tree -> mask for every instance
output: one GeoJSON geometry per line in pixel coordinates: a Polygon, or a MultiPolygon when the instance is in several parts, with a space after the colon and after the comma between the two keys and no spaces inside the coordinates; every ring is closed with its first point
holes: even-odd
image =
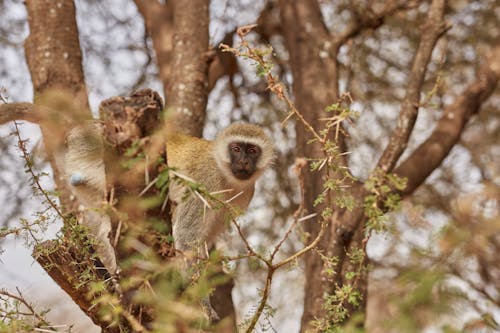
{"type": "MultiPolygon", "coordinates": [[[[366,2],[270,1],[246,9],[244,2],[220,4],[204,0],[159,2],[138,0],[134,2],[145,26],[142,46],[133,45],[148,58],[138,79],[126,88],[138,88],[147,84],[150,66],[155,62],[165,98],[165,108],[174,115],[170,121],[186,132],[200,137],[207,122],[207,100],[230,95],[235,111],[228,118],[258,121],[274,130],[280,155],[268,195],[276,213],[268,220],[284,230],[264,230],[267,238],[278,241],[276,248],[262,240],[271,255],[259,252],[247,240],[251,231],[234,221],[250,263],[258,261],[268,276],[256,310],[243,325],[249,332],[272,313],[268,303],[274,273],[302,258],[304,262],[305,293],[300,331],[331,331],[365,325],[365,312],[370,319],[370,303],[383,296],[369,290],[368,272],[396,270],[400,276],[410,275],[410,283],[393,288],[396,295],[414,290],[417,295],[429,295],[433,287],[450,285],[449,276],[457,276],[480,294],[468,298],[474,304],[483,299],[498,307],[500,302],[489,289],[499,290],[491,248],[498,248],[498,181],[498,170],[481,163],[498,149],[498,108],[487,100],[498,98],[497,84],[500,74],[500,53],[493,1],[464,3],[440,0],[366,2]],[[367,257],[367,243],[374,233],[390,228],[392,220],[408,220],[414,201],[451,216],[454,223],[446,223],[436,255],[406,259],[396,255],[380,260],[367,257]],[[454,177],[442,165],[454,147],[472,145],[461,137],[474,117],[476,132],[473,142],[483,142],[490,151],[469,147],[477,168],[484,171],[470,205],[459,194],[463,184],[442,186],[439,178],[454,177]],[[451,260],[457,247],[466,258],[476,258],[481,279],[471,279],[472,269],[460,260],[451,260]],[[464,243],[460,231],[471,229],[489,241],[472,248],[464,243]],[[254,22],[224,21],[239,11],[254,15],[257,26],[235,27],[254,22]],[[209,47],[209,23],[217,24],[221,47],[209,47]],[[296,156],[297,186],[283,175],[296,156]],[[435,170],[442,174],[428,183],[416,192],[435,170]],[[449,254],[450,262],[439,263],[439,255],[449,254]],[[293,229],[301,238],[293,243],[290,239],[293,229]],[[258,82],[248,65],[252,65],[261,77],[258,82]],[[401,213],[389,214],[401,208],[401,200],[405,200],[401,213]],[[456,197],[457,206],[445,204],[456,197]],[[427,129],[417,128],[421,118],[427,129]],[[275,129],[281,121],[283,130],[275,129]]],[[[36,245],[35,256],[49,274],[104,331],[146,331],[160,327],[186,331],[200,319],[184,310],[187,303],[196,314],[196,303],[187,292],[179,293],[178,275],[170,269],[167,214],[163,206],[163,164],[154,164],[162,153],[161,136],[154,135],[163,106],[160,96],[149,90],[103,101],[99,107],[106,141],[111,145],[106,152],[107,176],[116,193],[106,212],[113,226],[111,234],[123,272],[109,284],[107,273],[81,266],[83,262],[94,268],[96,256],[81,249],[97,246],[78,228],[78,206],[56,160],[65,135],[57,129],[91,117],[82,60],[79,32],[73,2],[26,1],[26,7],[30,33],[25,43],[25,53],[35,93],[34,103],[0,103],[0,124],[19,119],[39,123],[61,205],[57,204],[41,186],[37,188],[65,225],[61,239],[36,245]],[[140,192],[149,184],[149,201],[133,204],[140,192]],[[135,257],[136,242],[147,245],[148,250],[135,257]],[[154,263],[154,270],[140,265],[145,262],[154,263]],[[143,291],[137,295],[129,290],[131,286],[143,291]],[[118,164],[112,162],[118,156],[126,156],[118,164]],[[73,281],[84,281],[84,289],[73,281]]],[[[232,281],[226,277],[221,280],[220,266],[212,264],[192,292],[198,297],[205,292],[205,282],[217,287],[213,297],[214,307],[228,319],[217,324],[216,331],[233,330],[237,322],[231,297],[232,281]]],[[[430,304],[445,304],[444,297],[417,302],[411,299],[399,304],[401,322],[394,323],[413,330],[433,323],[423,318],[409,324],[402,319],[411,317],[411,310],[430,304]]],[[[35,170],[19,137],[20,144],[33,179],[39,178],[35,170]]],[[[89,10],[99,3],[79,4],[78,10],[89,10]]],[[[130,22],[109,15],[117,26],[130,22]]],[[[491,315],[479,306],[475,309],[487,319],[491,315]]],[[[367,321],[368,329],[382,325],[367,321]]],[[[222,114],[213,117],[227,123],[222,114]]],[[[372,285],[385,282],[372,278],[372,285]]],[[[394,244],[399,244],[397,234],[393,234],[394,244]]],[[[14,6],[7,1],[0,6],[14,6]]]]}

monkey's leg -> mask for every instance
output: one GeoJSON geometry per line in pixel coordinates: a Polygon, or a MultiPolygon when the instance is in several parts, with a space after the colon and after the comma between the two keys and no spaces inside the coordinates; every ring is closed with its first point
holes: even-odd
{"type": "MultiPolygon", "coordinates": [[[[203,245],[194,248],[192,242],[189,247],[181,242],[175,242],[176,250],[182,251],[182,256],[180,259],[181,265],[181,269],[187,276],[193,284],[202,276],[203,262],[209,259],[203,245]]],[[[209,296],[205,296],[199,301],[203,311],[211,323],[218,322],[220,318],[217,313],[211,305],[209,296]]]]}
{"type": "MultiPolygon", "coordinates": [[[[185,266],[183,270],[189,274],[193,283],[201,277],[204,264],[208,259],[207,253],[202,246],[197,250],[198,256],[188,259],[183,260],[185,266]],[[203,250],[199,249],[203,248],[203,250]]],[[[203,311],[207,317],[211,324],[220,321],[220,317],[219,316],[211,304],[210,299],[210,294],[201,298],[200,303],[203,311]]]]}

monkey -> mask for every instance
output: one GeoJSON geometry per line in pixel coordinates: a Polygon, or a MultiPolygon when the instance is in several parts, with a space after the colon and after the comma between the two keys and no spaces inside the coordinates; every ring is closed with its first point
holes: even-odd
{"type": "Polygon", "coordinates": [[[69,132],[66,138],[66,150],[64,154],[64,176],[70,186],[71,193],[78,199],[80,220],[89,230],[89,234],[97,240],[96,251],[104,266],[111,275],[115,274],[117,270],[116,255],[109,238],[111,230],[111,221],[109,216],[102,212],[102,204],[106,199],[106,181],[104,159],[104,144],[102,136],[102,127],[98,122],[88,121],[83,124],[73,127],[69,132]]]}
{"type": "MultiPolygon", "coordinates": [[[[229,203],[242,211],[247,208],[254,193],[255,182],[274,159],[274,148],[271,141],[261,128],[255,125],[244,123],[234,123],[219,133],[214,141],[205,140],[181,134],[176,134],[167,138],[167,161],[168,165],[184,175],[205,186],[209,192],[232,190],[224,195],[224,200],[237,196],[229,203]]],[[[224,230],[225,223],[224,218],[229,212],[225,209],[207,211],[203,222],[203,208],[204,204],[200,199],[193,195],[186,199],[184,197],[184,188],[173,182],[169,191],[169,198],[174,203],[173,216],[173,237],[176,250],[185,251],[198,249],[202,246],[211,247],[219,234],[224,230]]]]}
{"type": "MultiPolygon", "coordinates": [[[[235,123],[222,130],[213,141],[193,137],[173,130],[168,132],[165,137],[167,164],[177,172],[203,185],[210,193],[224,191],[220,199],[231,202],[219,209],[206,209],[201,199],[195,195],[185,196],[186,187],[177,182],[170,182],[168,198],[172,203],[172,217],[174,245],[175,249],[183,253],[192,253],[202,258],[206,257],[206,250],[212,247],[220,234],[224,232],[230,220],[247,208],[254,194],[255,182],[272,163],[274,159],[274,146],[271,140],[259,126],[245,123],[235,123]],[[236,207],[231,210],[228,206],[236,207]]],[[[116,257],[108,237],[111,227],[110,218],[95,209],[98,202],[106,197],[106,181],[104,159],[104,149],[101,125],[95,121],[74,127],[67,136],[67,152],[65,156],[65,174],[74,194],[84,206],[85,220],[91,232],[99,241],[97,252],[108,271],[112,273],[117,270],[116,257]]],[[[208,299],[202,299],[202,305],[211,322],[218,319],[217,313],[212,308],[208,299]]]]}
{"type": "Polygon", "coordinates": [[[69,179],[70,184],[76,187],[75,191],[82,190],[78,186],[86,184],[87,188],[78,196],[85,197],[87,202],[92,201],[104,195],[106,184],[103,156],[104,152],[104,148],[102,138],[102,129],[98,123],[90,122],[83,125],[72,128],[66,138],[67,152],[65,156],[65,170],[70,170],[69,179]]]}
{"type": "MultiPolygon", "coordinates": [[[[171,183],[169,190],[169,198],[173,204],[173,212],[172,216],[174,248],[182,252],[190,252],[203,258],[206,254],[206,249],[210,249],[236,212],[242,212],[247,208],[254,194],[255,182],[272,163],[274,159],[274,146],[270,139],[259,126],[246,123],[234,123],[220,132],[213,141],[206,140],[175,133],[167,137],[167,165],[182,174],[205,186],[208,192],[217,192],[226,190],[223,195],[223,200],[230,200],[229,205],[238,208],[234,210],[223,207],[219,209],[208,209],[200,198],[193,194],[185,196],[185,187],[175,182],[171,183]]],[[[208,299],[202,299],[202,305],[211,322],[218,320],[217,313],[212,308],[208,299]]]]}

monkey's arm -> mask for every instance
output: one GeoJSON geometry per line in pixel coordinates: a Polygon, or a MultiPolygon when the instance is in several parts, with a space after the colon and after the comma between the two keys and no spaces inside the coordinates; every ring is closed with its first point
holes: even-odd
{"type": "MultiPolygon", "coordinates": [[[[184,196],[185,186],[178,184],[172,184],[169,192],[169,196],[174,205],[172,217],[173,223],[173,233],[175,249],[183,252],[183,255],[194,255],[194,258],[187,257],[187,260],[182,260],[184,269],[187,273],[189,267],[198,267],[199,259],[207,257],[207,250],[211,245],[211,240],[207,239],[207,228],[211,228],[208,223],[211,221],[217,221],[218,217],[215,211],[208,209],[204,209],[204,205],[202,201],[192,193],[187,198],[184,196]]],[[[211,322],[215,322],[221,319],[213,308],[211,304],[208,295],[200,300],[201,306],[211,322]]],[[[191,272],[195,278],[200,276],[199,267],[191,272]]]]}
{"type": "MultiPolygon", "coordinates": [[[[203,216],[203,206],[199,199],[194,197],[194,195],[191,195],[183,200],[173,200],[175,205],[173,213],[173,235],[176,249],[182,251],[194,251],[202,245],[203,239],[202,231],[203,231],[202,225],[200,222],[200,216],[203,216]]],[[[175,189],[171,189],[171,191],[176,191],[175,189]]]]}
{"type": "Polygon", "coordinates": [[[179,184],[172,184],[170,188],[169,195],[170,199],[173,203],[173,212],[172,216],[173,224],[173,236],[176,249],[184,252],[189,251],[193,254],[200,257],[206,257],[206,249],[212,246],[214,240],[208,237],[211,232],[218,228],[221,210],[215,210],[205,207],[205,203],[194,193],[190,193],[186,196],[186,186],[179,184]]]}

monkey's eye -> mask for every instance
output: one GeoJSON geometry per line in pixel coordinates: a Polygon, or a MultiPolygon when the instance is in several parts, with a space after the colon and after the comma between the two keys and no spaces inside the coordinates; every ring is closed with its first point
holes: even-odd
{"type": "Polygon", "coordinates": [[[236,145],[233,145],[231,148],[233,152],[240,152],[240,147],[236,145]]]}
{"type": "Polygon", "coordinates": [[[257,150],[255,148],[251,147],[252,148],[248,148],[247,151],[248,154],[256,154],[257,152],[257,150]]]}

